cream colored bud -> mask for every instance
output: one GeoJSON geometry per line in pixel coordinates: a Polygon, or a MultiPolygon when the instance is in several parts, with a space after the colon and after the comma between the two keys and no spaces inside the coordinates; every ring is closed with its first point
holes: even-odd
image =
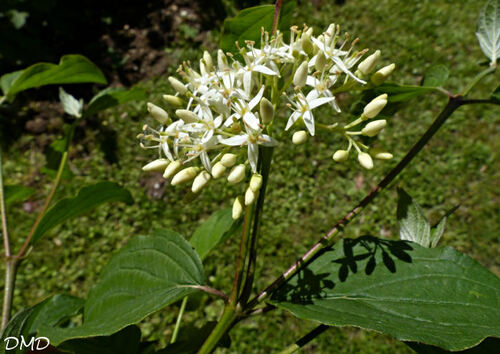
{"type": "Polygon", "coordinates": [[[171,95],[163,95],[163,99],[169,104],[175,107],[181,107],[185,105],[185,102],[180,97],[171,95]]]}
{"type": "Polygon", "coordinates": [[[371,157],[368,153],[366,153],[362,152],[358,154],[358,160],[362,167],[363,167],[369,170],[373,168],[373,161],[371,157]]]}
{"type": "Polygon", "coordinates": [[[375,66],[381,55],[381,53],[379,49],[365,59],[358,65],[358,69],[363,75],[367,75],[372,72],[375,66]]]}
{"type": "Polygon", "coordinates": [[[302,34],[301,40],[301,44],[302,48],[306,54],[311,55],[313,55],[314,49],[313,43],[311,39],[311,34],[307,33],[310,31],[306,31],[306,32],[302,34]]]}
{"type": "Polygon", "coordinates": [[[197,193],[201,191],[204,186],[208,183],[211,178],[211,175],[206,171],[201,171],[196,177],[193,182],[192,187],[191,189],[193,193],[197,193]]]}
{"type": "Polygon", "coordinates": [[[243,212],[243,206],[242,199],[241,197],[237,197],[234,202],[233,204],[232,213],[232,217],[235,221],[236,220],[241,217],[241,216],[243,212]]]}
{"type": "Polygon", "coordinates": [[[169,77],[168,79],[171,85],[179,94],[184,95],[187,91],[187,89],[185,85],[177,79],[174,77],[169,77]]]}
{"type": "Polygon", "coordinates": [[[212,172],[212,177],[215,179],[222,177],[226,171],[226,168],[220,161],[216,163],[212,167],[211,174],[212,172]]]}
{"type": "Polygon", "coordinates": [[[324,71],[323,70],[326,64],[327,60],[326,56],[325,56],[323,51],[320,50],[317,54],[315,62],[315,66],[316,70],[320,71],[324,71]]]}
{"type": "Polygon", "coordinates": [[[146,172],[151,172],[164,171],[167,166],[169,165],[170,161],[167,159],[160,158],[153,161],[149,163],[142,167],[142,170],[146,172]]]}
{"type": "Polygon", "coordinates": [[[301,130],[296,132],[295,132],[292,137],[292,143],[296,145],[304,144],[307,139],[307,132],[303,130],[301,130]]]}
{"type": "Polygon", "coordinates": [[[385,151],[378,148],[372,148],[374,149],[370,149],[370,155],[375,158],[381,160],[389,160],[393,158],[393,155],[390,153],[385,151]]]}
{"type": "Polygon", "coordinates": [[[307,61],[305,61],[301,63],[301,64],[297,69],[294,76],[293,81],[294,86],[303,87],[306,83],[308,72],[308,65],[307,61]]]}
{"type": "Polygon", "coordinates": [[[211,71],[213,67],[213,63],[212,58],[208,51],[204,51],[203,55],[203,59],[205,63],[206,69],[209,71],[211,71]]]}
{"type": "Polygon", "coordinates": [[[176,160],[176,161],[170,163],[166,168],[164,172],[163,177],[166,179],[168,179],[178,172],[182,165],[182,163],[180,160],[176,160]]]}
{"type": "Polygon", "coordinates": [[[274,108],[272,104],[267,98],[263,97],[260,102],[260,115],[262,119],[262,121],[265,125],[269,124],[272,120],[274,116],[274,108]]]}
{"type": "Polygon", "coordinates": [[[147,108],[152,117],[156,120],[162,125],[168,123],[169,119],[168,113],[160,107],[155,105],[152,103],[148,102],[147,104],[147,108]]]}
{"type": "Polygon", "coordinates": [[[348,151],[344,150],[337,150],[333,155],[333,160],[337,162],[342,162],[347,160],[349,153],[348,151]]]}
{"type": "Polygon", "coordinates": [[[171,182],[171,185],[177,185],[188,182],[189,181],[195,178],[199,169],[195,167],[188,167],[178,172],[173,178],[171,182]]]}
{"type": "Polygon", "coordinates": [[[242,181],[245,177],[245,165],[243,164],[239,164],[241,165],[234,166],[228,176],[227,181],[232,184],[236,184],[242,181]]]}
{"type": "Polygon", "coordinates": [[[373,121],[367,124],[362,130],[362,134],[366,136],[372,137],[376,135],[383,129],[384,129],[387,123],[386,120],[382,119],[383,120],[379,120],[373,121]]]}
{"type": "Polygon", "coordinates": [[[199,121],[200,120],[198,116],[194,113],[191,111],[184,109],[179,109],[175,111],[176,115],[186,123],[194,123],[199,121]]]}
{"type": "Polygon", "coordinates": [[[311,37],[313,35],[313,31],[314,31],[313,27],[308,27],[306,31],[304,32],[311,37]]]}
{"type": "Polygon", "coordinates": [[[254,192],[251,188],[246,189],[245,198],[244,202],[246,206],[253,204],[256,198],[257,194],[258,193],[254,192]]]}
{"type": "Polygon", "coordinates": [[[219,49],[217,55],[218,68],[220,71],[224,71],[230,68],[229,67],[229,66],[227,58],[223,51],[220,49],[219,49]]]}
{"type": "Polygon", "coordinates": [[[200,59],[200,71],[201,75],[206,76],[208,75],[208,70],[207,72],[206,66],[203,59],[200,59]]]}
{"type": "Polygon", "coordinates": [[[250,180],[249,187],[252,191],[257,192],[259,191],[261,187],[263,182],[263,178],[261,174],[256,173],[254,174],[253,174],[250,180]]]}
{"type": "Polygon", "coordinates": [[[371,76],[371,80],[373,84],[377,85],[377,86],[382,84],[390,75],[394,70],[395,68],[395,64],[393,63],[387,66],[386,66],[379,70],[371,76]]]}
{"type": "Polygon", "coordinates": [[[331,23],[326,31],[327,34],[331,37],[333,37],[335,33],[335,28],[336,28],[335,24],[331,23]]]}
{"type": "Polygon", "coordinates": [[[363,118],[366,119],[370,119],[376,117],[382,110],[386,105],[387,103],[387,98],[388,98],[387,94],[382,94],[371,101],[371,102],[366,105],[363,111],[363,118]]]}
{"type": "Polygon", "coordinates": [[[234,166],[237,160],[237,155],[230,153],[228,153],[223,155],[220,161],[223,166],[227,168],[234,166]]]}

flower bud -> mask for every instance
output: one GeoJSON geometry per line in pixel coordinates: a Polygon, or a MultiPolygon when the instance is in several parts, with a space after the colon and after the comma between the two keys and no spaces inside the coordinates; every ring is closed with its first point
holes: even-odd
{"type": "Polygon", "coordinates": [[[236,220],[241,217],[241,216],[243,212],[243,204],[241,199],[242,199],[241,197],[237,197],[234,202],[233,204],[232,213],[232,217],[235,221],[236,220]]]}
{"type": "Polygon", "coordinates": [[[337,162],[342,162],[347,160],[349,153],[348,151],[344,150],[337,150],[333,155],[333,160],[337,162]]]}
{"type": "Polygon", "coordinates": [[[171,185],[178,185],[189,181],[195,178],[198,171],[198,168],[194,167],[188,167],[178,172],[173,178],[171,182],[171,185]]]}
{"type": "Polygon", "coordinates": [[[204,51],[203,55],[203,59],[205,63],[205,66],[208,71],[211,71],[213,67],[213,63],[212,58],[208,51],[204,51]]]}
{"type": "Polygon", "coordinates": [[[211,174],[212,172],[212,177],[215,179],[222,177],[225,172],[226,172],[226,168],[221,162],[217,162],[212,167],[211,174]]]}
{"type": "Polygon", "coordinates": [[[313,43],[312,43],[311,39],[311,35],[310,35],[307,30],[306,32],[302,34],[301,39],[301,44],[302,48],[306,54],[311,55],[313,55],[314,49],[313,43]]]}
{"type": "Polygon", "coordinates": [[[194,123],[199,121],[199,117],[194,113],[188,110],[184,109],[179,109],[175,111],[176,115],[186,123],[194,123]]]}
{"type": "Polygon", "coordinates": [[[232,168],[232,169],[227,179],[229,183],[234,184],[236,184],[242,181],[245,177],[245,166],[244,164],[240,164],[232,168]]]}
{"type": "Polygon", "coordinates": [[[230,153],[228,153],[223,155],[220,161],[223,166],[227,168],[229,168],[235,165],[237,159],[237,155],[230,153]]]}
{"type": "Polygon", "coordinates": [[[328,28],[325,32],[328,34],[330,38],[334,36],[335,32],[335,24],[333,23],[331,23],[328,28]]]}
{"type": "Polygon", "coordinates": [[[182,164],[180,160],[175,160],[177,161],[172,162],[167,166],[163,175],[164,178],[167,179],[171,177],[181,168],[182,164]]]}
{"type": "Polygon", "coordinates": [[[365,59],[358,65],[358,69],[363,75],[367,75],[372,72],[375,66],[381,55],[381,53],[379,49],[365,59]]]}
{"type": "Polygon", "coordinates": [[[303,87],[306,83],[308,72],[308,65],[307,61],[305,61],[301,63],[301,64],[297,69],[294,76],[293,81],[294,86],[303,87]]]}
{"type": "Polygon", "coordinates": [[[174,77],[169,77],[168,79],[173,88],[180,94],[183,95],[187,92],[187,89],[185,85],[184,84],[174,77]]]}
{"type": "Polygon", "coordinates": [[[274,116],[274,108],[272,104],[267,98],[263,97],[260,102],[260,115],[262,119],[262,121],[265,125],[269,124],[272,120],[274,116]]]}
{"type": "Polygon", "coordinates": [[[362,152],[361,151],[358,155],[358,160],[362,167],[363,167],[369,170],[373,168],[373,161],[370,155],[366,153],[362,152]]]}
{"type": "Polygon", "coordinates": [[[395,64],[393,63],[389,65],[384,67],[372,75],[371,78],[372,83],[378,86],[379,85],[383,83],[394,70],[395,68],[395,64]]]}
{"type": "Polygon", "coordinates": [[[148,172],[163,171],[168,166],[170,162],[168,159],[161,158],[153,161],[149,163],[142,167],[142,170],[148,172]]]}
{"type": "Polygon", "coordinates": [[[183,100],[177,96],[169,95],[163,95],[163,99],[169,104],[175,107],[180,107],[184,106],[185,103],[184,100],[183,100]]]}
{"type": "Polygon", "coordinates": [[[307,132],[303,130],[301,130],[296,132],[295,132],[292,137],[292,143],[296,145],[304,144],[307,139],[307,132]]]}
{"type": "Polygon", "coordinates": [[[257,194],[258,193],[254,192],[251,188],[246,189],[245,198],[244,202],[246,206],[253,204],[254,200],[255,201],[257,194]]]}
{"type": "Polygon", "coordinates": [[[363,118],[366,119],[370,119],[376,117],[382,110],[385,107],[387,103],[387,94],[382,94],[374,99],[369,103],[366,105],[363,111],[363,118]]]}
{"type": "Polygon", "coordinates": [[[220,49],[219,49],[217,55],[218,68],[220,71],[224,71],[230,68],[229,67],[229,66],[227,58],[223,51],[220,49]]]}
{"type": "Polygon", "coordinates": [[[207,70],[203,59],[200,59],[200,71],[201,75],[206,76],[208,75],[208,71],[207,70]]]}
{"type": "Polygon", "coordinates": [[[249,187],[253,192],[257,192],[259,191],[261,187],[263,182],[263,178],[260,174],[256,173],[254,174],[253,174],[250,180],[249,187]]]}
{"type": "Polygon", "coordinates": [[[197,193],[201,191],[204,186],[208,183],[211,178],[211,176],[207,171],[203,171],[197,175],[193,182],[192,187],[191,189],[193,193],[197,193]]]}
{"type": "Polygon", "coordinates": [[[370,155],[375,158],[381,160],[389,160],[393,158],[393,155],[390,153],[385,151],[378,148],[373,148],[371,149],[370,150],[370,155]]]}
{"type": "Polygon", "coordinates": [[[387,121],[383,119],[379,120],[373,121],[367,124],[361,131],[363,135],[367,136],[372,137],[378,134],[381,130],[385,128],[387,121]]]}
{"type": "Polygon", "coordinates": [[[149,112],[155,120],[157,120],[160,124],[164,125],[164,124],[168,123],[169,119],[168,113],[160,107],[155,105],[152,103],[148,102],[147,104],[147,108],[149,112]]]}
{"type": "Polygon", "coordinates": [[[326,56],[325,56],[323,51],[320,50],[316,56],[315,65],[316,70],[320,71],[324,71],[323,70],[326,64],[327,60],[326,56]]]}

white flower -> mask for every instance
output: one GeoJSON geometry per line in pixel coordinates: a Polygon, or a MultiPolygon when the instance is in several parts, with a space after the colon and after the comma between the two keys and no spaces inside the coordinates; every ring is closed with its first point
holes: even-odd
{"type": "Polygon", "coordinates": [[[268,135],[262,134],[262,129],[260,128],[255,130],[248,126],[246,134],[239,135],[225,139],[221,139],[220,143],[231,146],[241,146],[248,145],[248,159],[253,173],[256,173],[257,169],[258,155],[258,145],[271,146],[275,146],[277,142],[272,138],[268,135]]]}
{"type": "Polygon", "coordinates": [[[246,126],[250,127],[254,130],[258,130],[260,127],[260,123],[257,117],[252,111],[257,105],[260,101],[263,95],[264,89],[263,85],[255,97],[253,97],[247,104],[246,99],[247,97],[240,96],[240,98],[233,101],[232,106],[235,113],[228,118],[225,123],[226,126],[230,126],[233,122],[233,119],[238,119],[242,118],[246,126]]]}
{"type": "Polygon", "coordinates": [[[326,103],[334,100],[334,97],[325,97],[317,98],[316,92],[310,91],[307,96],[304,96],[302,92],[299,92],[295,97],[297,101],[292,101],[294,112],[290,116],[286,126],[285,130],[287,130],[300,118],[302,118],[306,127],[311,135],[314,136],[315,132],[314,117],[312,113],[312,110],[326,103]]]}

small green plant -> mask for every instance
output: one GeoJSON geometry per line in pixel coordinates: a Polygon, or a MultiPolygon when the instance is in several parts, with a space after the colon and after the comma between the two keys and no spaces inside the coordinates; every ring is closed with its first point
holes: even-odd
{"type": "MultiPolygon", "coordinates": [[[[479,345],[478,350],[489,350],[500,335],[500,279],[469,257],[450,247],[437,247],[445,231],[447,215],[435,225],[430,224],[419,204],[405,191],[400,189],[396,214],[400,228],[400,241],[366,235],[339,238],[348,224],[357,216],[405,169],[454,112],[462,106],[478,104],[500,104],[498,89],[488,98],[469,98],[474,88],[482,79],[496,71],[500,48],[500,0],[488,0],[479,17],[477,38],[490,63],[457,95],[443,87],[450,73],[444,65],[432,66],[419,87],[385,82],[396,68],[392,63],[379,64],[380,51],[356,50],[358,40],[341,34],[339,26],[331,25],[322,33],[308,27],[289,26],[294,3],[278,0],[275,6],[267,5],[243,10],[235,18],[226,20],[217,59],[206,51],[197,66],[187,62],[178,69],[179,77],[168,78],[177,95],[163,95],[166,107],[148,102],[148,111],[158,124],[144,127],[138,136],[141,148],[154,150],[158,156],[143,167],[143,171],[161,171],[173,186],[189,184],[185,199],[191,201],[218,179],[240,188],[231,208],[217,211],[193,233],[189,241],[174,231],[158,230],[147,236],[135,237],[112,257],[86,300],[64,295],[57,295],[17,314],[6,327],[2,338],[36,335],[44,337],[61,350],[89,353],[105,346],[112,353],[147,353],[156,351],[155,343],[142,343],[138,323],[151,314],[178,301],[182,301],[169,346],[156,352],[211,353],[219,346],[227,346],[231,329],[244,319],[283,308],[301,319],[319,322],[319,326],[282,351],[286,353],[297,351],[331,326],[354,326],[378,331],[405,342],[420,353],[464,350],[479,345]],[[280,276],[263,289],[255,289],[256,262],[263,245],[259,245],[266,192],[272,186],[269,182],[275,145],[292,140],[291,148],[321,134],[338,134],[345,144],[331,149],[332,163],[341,163],[354,155],[363,169],[371,170],[375,160],[390,160],[393,155],[378,145],[376,135],[387,127],[387,118],[406,102],[430,91],[447,96],[448,102],[425,133],[378,185],[280,276]],[[233,235],[241,235],[232,286],[228,293],[211,286],[202,264],[208,254],[233,235]],[[224,301],[218,323],[209,323],[187,339],[181,339],[182,319],[190,298],[199,291],[224,301]],[[357,99],[349,110],[337,101],[341,93],[357,99]],[[84,321],[79,325],[67,320],[82,312],[84,321]]],[[[35,232],[42,234],[52,225],[78,214],[84,200],[96,191],[82,190],[76,198],[59,202],[36,226],[35,232]]],[[[65,111],[76,116],[83,115],[81,102],[60,91],[65,111]]]]}
{"type": "MultiPolygon", "coordinates": [[[[15,202],[24,200],[35,192],[32,188],[15,185],[4,186],[1,166],[2,158],[0,153],[0,201],[4,246],[5,268],[5,287],[3,297],[2,324],[2,330],[6,328],[10,318],[11,307],[15,284],[16,273],[20,262],[25,261],[36,243],[51,229],[69,219],[91,210],[105,202],[118,201],[132,203],[132,197],[127,190],[112,182],[102,182],[83,187],[75,198],[63,198],[50,208],[55,193],[64,175],[71,174],[67,166],[69,151],[77,124],[84,118],[121,103],[137,99],[144,99],[145,93],[142,89],[138,88],[127,90],[120,88],[108,88],[101,91],[92,98],[85,109],[82,99],[78,100],[60,88],[59,97],[65,112],[73,118],[72,122],[67,128],[64,138],[53,142],[50,147],[56,158],[56,169],[52,171],[52,166],[47,165],[43,169],[47,174],[54,177],[53,185],[35,222],[18,252],[11,250],[7,224],[6,206],[15,202]]],[[[91,61],[80,55],[69,55],[62,57],[58,65],[47,63],[39,63],[22,70],[0,76],[0,84],[3,94],[0,98],[0,104],[6,104],[14,100],[17,94],[28,89],[54,84],[96,83],[105,84],[106,80],[103,74],[91,61]]]]}

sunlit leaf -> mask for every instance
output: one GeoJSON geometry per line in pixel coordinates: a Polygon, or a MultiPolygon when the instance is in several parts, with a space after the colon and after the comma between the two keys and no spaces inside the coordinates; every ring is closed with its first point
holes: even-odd
{"type": "Polygon", "coordinates": [[[399,188],[398,193],[397,220],[398,218],[400,229],[400,239],[415,242],[425,247],[430,247],[431,243],[431,238],[430,225],[421,208],[415,200],[407,193],[403,189],[399,188]]]}
{"type": "Polygon", "coordinates": [[[500,0],[488,0],[479,13],[476,35],[483,53],[490,59],[492,64],[496,65],[497,60],[500,56],[500,0]]]}
{"type": "Polygon", "coordinates": [[[428,248],[406,241],[392,241],[369,237],[362,237],[357,239],[345,239],[323,252],[274,293],[270,303],[290,311],[299,318],[316,321],[331,326],[354,326],[373,330],[390,335],[399,340],[420,342],[437,346],[449,350],[460,350],[474,346],[487,337],[499,337],[500,331],[500,279],[469,257],[449,247],[441,248],[428,248]]]}
{"type": "MultiPolygon", "coordinates": [[[[241,10],[235,17],[227,19],[224,22],[222,35],[220,45],[221,49],[225,52],[230,52],[237,55],[238,51],[235,43],[237,40],[241,47],[246,46],[245,41],[248,40],[254,41],[257,47],[260,45],[261,31],[263,27],[266,31],[271,32],[274,18],[275,5],[262,5],[241,10]]],[[[290,26],[292,13],[296,5],[295,1],[285,1],[281,10],[278,27],[282,33],[288,33],[290,26]]]]}
{"type": "Polygon", "coordinates": [[[190,241],[191,245],[195,248],[201,260],[203,260],[208,254],[212,250],[218,245],[223,242],[237,231],[241,225],[241,221],[234,221],[232,218],[232,211],[231,207],[226,209],[220,210],[212,214],[209,219],[204,222],[198,229],[196,229],[190,241]]]}
{"type": "Polygon", "coordinates": [[[147,316],[184,297],[198,291],[195,287],[205,285],[205,277],[201,262],[193,247],[181,236],[173,232],[161,229],[150,236],[137,236],[132,238],[127,245],[114,254],[103,270],[96,286],[92,289],[84,306],[84,319],[82,327],[66,328],[43,327],[40,332],[51,340],[52,344],[57,345],[67,340],[71,339],[110,335],[132,324],[136,324],[147,316]]]}
{"type": "Polygon", "coordinates": [[[66,113],[74,117],[79,118],[82,116],[83,104],[83,99],[78,100],[71,95],[66,92],[61,86],[59,89],[59,97],[64,110],[66,113]]]}
{"type": "Polygon", "coordinates": [[[103,74],[98,67],[85,57],[81,55],[67,55],[62,57],[58,65],[49,63],[37,63],[23,70],[3,75],[0,79],[0,86],[4,95],[12,97],[21,91],[46,85],[57,84],[86,83],[95,83],[106,84],[107,82],[103,74]]]}
{"type": "Polygon", "coordinates": [[[129,191],[115,183],[111,182],[102,182],[84,187],[78,192],[76,197],[63,199],[58,202],[44,215],[37,228],[32,239],[33,244],[37,242],[43,235],[56,226],[68,220],[91,210],[104,203],[119,201],[130,204],[134,201],[129,191]]]}

